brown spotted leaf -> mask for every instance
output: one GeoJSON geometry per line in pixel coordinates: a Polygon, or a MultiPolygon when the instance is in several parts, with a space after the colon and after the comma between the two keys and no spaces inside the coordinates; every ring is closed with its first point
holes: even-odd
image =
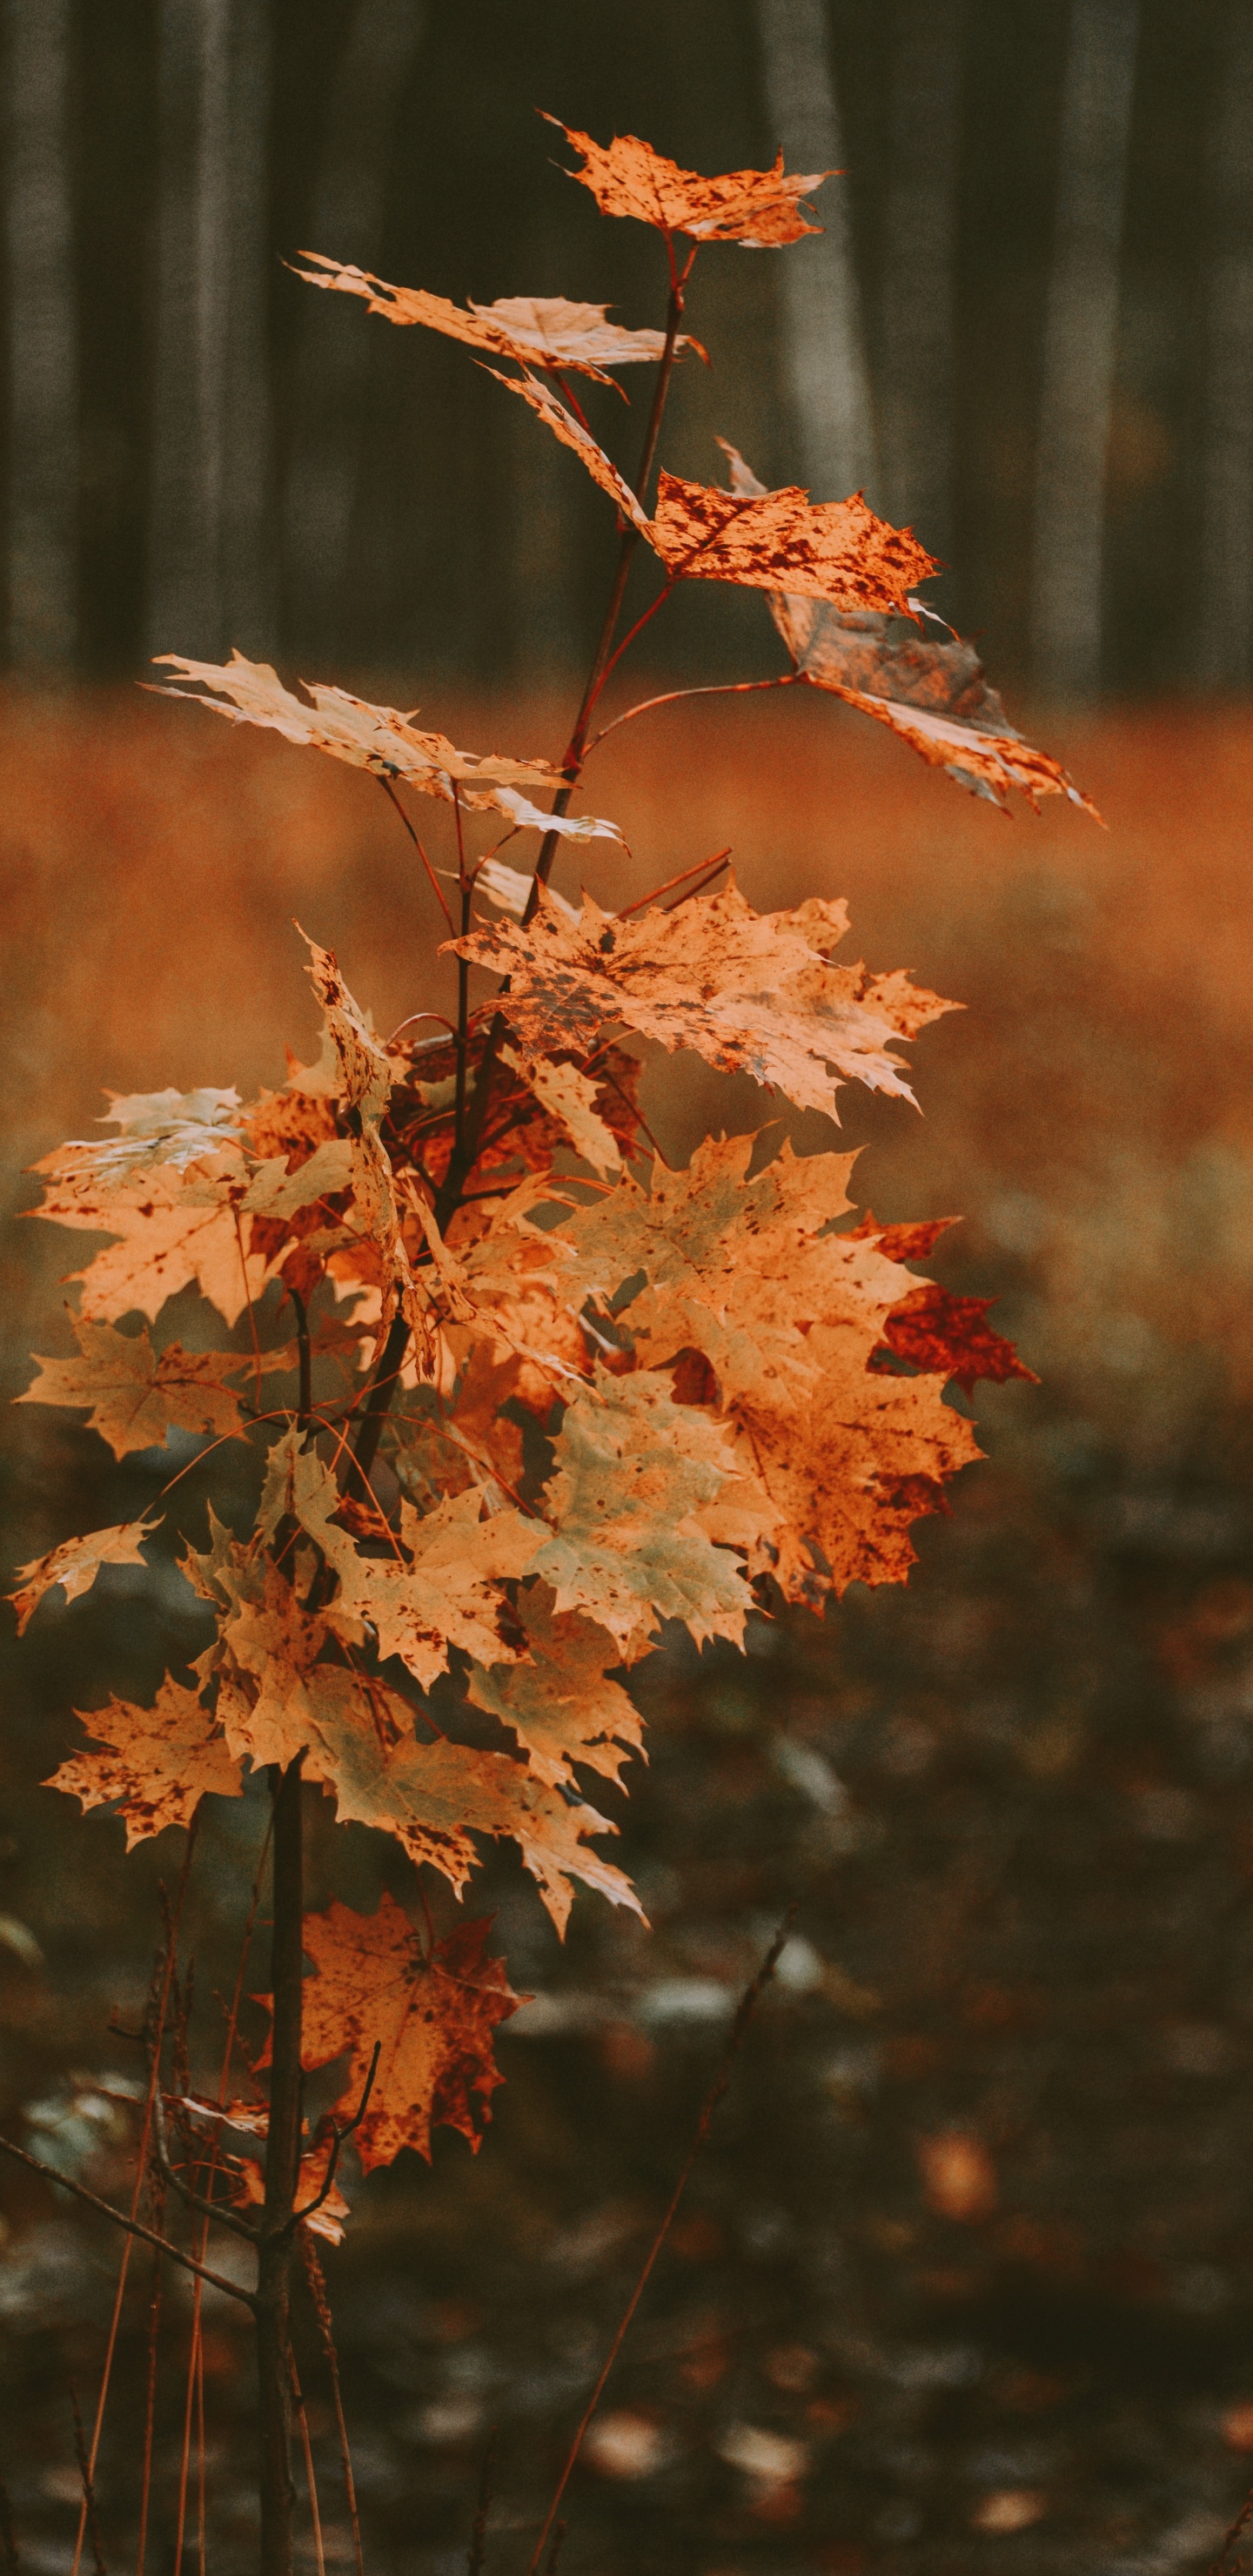
{"type": "Polygon", "coordinates": [[[450,944],[457,953],[510,979],[499,1003],[529,1067],[545,1057],[556,1026],[570,1047],[589,1053],[603,1027],[624,1023],[670,1050],[689,1048],[722,1071],[744,1073],[802,1105],[833,1114],[833,1094],[840,1076],[912,1100],[894,1045],[952,1006],[911,985],[903,973],[873,978],[863,966],[834,965],[829,953],[847,931],[845,907],[816,898],[790,912],[757,915],[730,879],[723,889],[665,912],[653,909],[629,920],[614,919],[587,897],[575,922],[542,894],[536,917],[526,929],[503,919],[450,944]]]}
{"type": "Polygon", "coordinates": [[[119,1801],[129,1848],[171,1825],[188,1826],[203,1794],[233,1797],[243,1794],[240,1766],[227,1747],[221,1731],[197,1694],[166,1678],[151,1709],[112,1699],[102,1708],[77,1713],[97,1748],[68,1757],[46,1784],[78,1798],[84,1810],[119,1801]]]}
{"type": "Polygon", "coordinates": [[[980,1379],[1001,1382],[1015,1378],[1039,1384],[1035,1374],[1019,1359],[1011,1344],[986,1323],[992,1299],[954,1295],[934,1283],[920,1282],[894,1307],[884,1327],[883,1346],[894,1356],[922,1372],[953,1380],[969,1394],[980,1379]]]}
{"type": "Polygon", "coordinates": [[[599,146],[589,134],[549,117],[580,155],[584,166],[571,174],[590,190],[603,214],[642,220],[667,233],[682,232],[698,242],[734,242],[748,248],[784,246],[822,228],[803,217],[799,207],[833,172],[785,173],[782,150],[771,170],[740,170],[709,178],[683,169],[636,136],[616,136],[608,147],[599,146]]]}
{"type": "Polygon", "coordinates": [[[608,1676],[621,1659],[619,1648],[607,1630],[577,1612],[556,1613],[550,1586],[538,1582],[519,1591],[516,1614],[526,1636],[526,1651],[518,1659],[486,1670],[476,1664],[470,1676],[470,1698],[497,1716],[514,1732],[536,1776],[557,1785],[573,1785],[575,1763],[619,1782],[623,1761],[642,1750],[641,1721],[625,1690],[608,1676]]]}
{"type": "Polygon", "coordinates": [[[507,377],[492,369],[497,381],[525,400],[561,443],[577,454],[594,481],[615,503],[621,515],[652,541],[652,529],[643,506],[590,432],[545,383],[529,375],[519,378],[507,377]]]}
{"type": "Polygon", "coordinates": [[[381,2051],[366,2113],[352,2139],[364,2170],[390,2162],[407,2146],[429,2160],[432,2126],[452,2127],[478,2147],[491,2093],[502,2080],[493,2061],[492,2030],[519,2007],[500,1960],[485,1950],[492,1918],[466,1922],[428,1950],[400,1905],[385,1891],[374,1915],[362,1915],[337,1902],[304,1920],[303,1946],[316,1972],[304,1982],[302,2058],[309,2071],[347,2057],[344,2085],[334,2109],[340,2120],[351,2116],[361,2098],[376,2043],[381,2051]]]}
{"type": "Polygon", "coordinates": [[[813,503],[799,486],[748,496],[686,481],[662,470],[650,540],[673,578],[715,579],[774,592],[780,588],[848,610],[903,611],[912,588],[937,567],[909,530],[899,530],[879,519],[859,493],[839,503],[813,503]]]}
{"type": "Polygon", "coordinates": [[[70,1323],[81,1352],[78,1359],[36,1358],[42,1375],[15,1401],[88,1410],[88,1427],[99,1432],[118,1458],[164,1441],[169,1428],[228,1437],[244,1427],[239,1397],[224,1381],[253,1365],[246,1354],[185,1352],[179,1344],[154,1354],[146,1326],[135,1336],[123,1334],[110,1325],[70,1316],[70,1323]]]}
{"type": "MultiPolygon", "coordinates": [[[[941,642],[884,609],[907,604],[834,601],[819,604],[789,575],[771,588],[770,610],[796,668],[810,681],[892,729],[932,765],[939,766],[959,785],[1004,807],[1014,787],[1034,806],[1042,795],[1063,794],[1099,820],[1097,809],[1053,757],[1036,750],[1009,721],[973,647],[954,635],[941,642]]],[[[729,461],[732,494],[741,497],[770,497],[735,448],[720,439],[729,461]]]]}

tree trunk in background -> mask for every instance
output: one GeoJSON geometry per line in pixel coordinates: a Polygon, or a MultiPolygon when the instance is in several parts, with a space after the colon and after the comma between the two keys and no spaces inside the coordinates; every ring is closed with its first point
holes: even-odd
{"type": "MultiPolygon", "coordinates": [[[[308,289],[293,375],[294,431],[284,499],[285,625],[306,652],[333,652],[367,428],[372,336],[381,326],[358,308],[350,310],[308,289]]],[[[426,23],[422,0],[359,0],[334,79],[321,172],[314,200],[309,248],[368,269],[378,266],[395,140],[426,23]]]]}
{"type": "MultiPolygon", "coordinates": [[[[785,371],[798,445],[796,475],[819,499],[839,498],[866,486],[873,502],[877,485],[875,432],[853,249],[847,177],[831,179],[817,200],[823,233],[775,254],[785,323],[785,371]]],[[[820,0],[756,0],[771,150],[782,144],[789,169],[808,172],[842,168],[843,154],[826,16],[820,0]]]]}
{"type": "Polygon", "coordinates": [[[18,670],[50,674],[71,664],[76,644],[78,491],[77,362],[69,119],[70,0],[3,0],[4,204],[9,306],[8,399],[9,481],[8,653],[18,670]]]}
{"type": "Polygon", "coordinates": [[[912,525],[930,550],[947,559],[951,551],[954,414],[954,261],[962,0],[901,0],[889,106],[890,133],[884,232],[879,408],[883,511],[894,523],[912,525]]]}
{"type": "Polygon", "coordinates": [[[1201,435],[1200,628],[1196,675],[1207,686],[1247,685],[1253,673],[1253,0],[1233,0],[1222,47],[1209,154],[1209,237],[1212,247],[1207,284],[1206,342],[1201,435]]]}
{"type": "Polygon", "coordinates": [[[1032,627],[1035,679],[1046,689],[1073,694],[1095,690],[1100,678],[1105,474],[1116,352],[1119,264],[1138,29],[1138,0],[1073,0],[1065,73],[1054,255],[1046,317],[1035,502],[1032,627]]]}
{"type": "Polygon", "coordinates": [[[162,0],[159,27],[159,197],[155,332],[155,428],[149,539],[148,647],[221,659],[233,642],[255,655],[271,648],[270,443],[267,342],[269,11],[254,0],[162,0]]]}

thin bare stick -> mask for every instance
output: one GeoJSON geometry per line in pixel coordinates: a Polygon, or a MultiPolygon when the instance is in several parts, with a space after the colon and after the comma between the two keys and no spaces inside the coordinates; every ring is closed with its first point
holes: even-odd
{"type": "Polygon", "coordinates": [[[433,890],[444,914],[450,933],[454,932],[453,918],[423,844],[400,802],[391,780],[376,772],[381,786],[398,815],[422,862],[433,890]]]}
{"type": "Polygon", "coordinates": [[[552,2543],[545,2569],[545,2576],[556,2576],[568,2528],[567,2522],[563,2519],[556,2524],[552,2543]]]}
{"type": "Polygon", "coordinates": [[[333,2141],[323,2184],[315,2198],[303,2207],[294,2208],[288,2224],[288,2231],[292,2232],[315,2214],[329,2197],[343,2145],[364,2119],[376,2077],[381,2050],[381,2042],[375,2042],[371,2062],[357,2109],[352,2118],[343,2123],[333,2122],[333,2141]]]}
{"type": "Polygon", "coordinates": [[[288,2358],[294,2406],[299,2429],[311,2518],[317,2576],[326,2576],[326,2571],[320,2508],[313,2462],[309,2427],[303,2394],[294,2354],[289,2348],[288,2358]]]}
{"type": "Polygon", "coordinates": [[[587,758],[615,729],[656,708],[685,699],[708,694],[737,694],[777,688],[795,684],[807,675],[794,671],[768,679],[730,684],[711,684],[667,691],[628,708],[603,727],[587,744],[587,758]]]}
{"type": "Polygon", "coordinates": [[[310,2233],[306,2229],[301,2231],[297,2241],[308,2285],[317,2316],[325,2356],[331,2381],[345,2491],[353,2539],[356,2576],[365,2576],[357,2500],[329,2304],[319,2258],[310,2233]]]}
{"type": "Polygon", "coordinates": [[[95,2576],[106,2576],[91,2464],[89,2460],[81,2413],[75,2383],[71,2380],[69,2384],[76,2453],[83,2493],[83,2503],[91,2545],[95,2576]]]}
{"type": "MultiPolygon", "coordinates": [[[[136,2557],[136,2576],[144,2576],[151,2489],[155,2418],[156,2377],[163,2280],[161,2254],[154,2250],[148,2320],[144,2426],[139,2528],[136,2557]]],[[[164,2217],[164,2197],[154,2190],[152,2213],[162,2224],[164,2217]]]]}
{"type": "Polygon", "coordinates": [[[721,868],[731,856],[731,845],[727,845],[724,849],[705,860],[698,862],[630,904],[620,908],[617,917],[623,919],[642,909],[696,877],[704,877],[707,873],[721,868]]]}
{"type": "Polygon", "coordinates": [[[684,894],[677,897],[675,901],[664,908],[667,912],[679,909],[683,903],[701,894],[725,869],[727,862],[725,858],[720,858],[710,864],[706,871],[697,877],[684,894]]]}
{"type": "MultiPolygon", "coordinates": [[[[121,2321],[131,2250],[129,2231],[122,2253],[93,2425],[89,2464],[94,2475],[121,2321]]],[[[136,2178],[132,2197],[131,2220],[135,2221],[146,2182],[155,2085],[150,2073],[138,2143],[136,2178]]],[[[196,1809],[189,1827],[173,1911],[173,1930],[176,1935],[181,1919],[199,1828],[200,1808],[196,1809]]],[[[161,1985],[152,2019],[158,2052],[165,2023],[175,1963],[172,1943],[164,1961],[161,1985]]],[[[86,2530],[86,2506],[80,2511],[71,2576],[78,2576],[86,2530]]]]}
{"type": "Polygon", "coordinates": [[[0,2136],[0,2150],[73,2195],[109,2219],[133,2238],[148,2244],[204,2281],[228,2294],[250,2308],[255,2305],[252,2293],[206,2266],[156,2232],[122,2212],[53,2166],[36,2158],[7,2138],[0,2136]]]}
{"type": "Polygon", "coordinates": [[[741,1997],[719,2068],[705,2099],[684,2163],[573,2439],[526,2574],[538,2576],[543,2554],[586,2435],[644,2290],[664,2244],[696,2160],[706,2140],[716,2109],[727,2087],[734,2061],[762,1992],[772,1978],[780,1956],[790,1936],[796,1908],[792,1904],[786,1914],[759,1969],[741,1997]]]}
{"type": "MultiPolygon", "coordinates": [[[[562,817],[567,811],[582,768],[590,719],[611,650],[640,533],[633,521],[622,528],[618,560],[583,695],[562,762],[565,781],[553,800],[552,815],[562,817]]],[[[671,277],[664,342],[636,482],[637,498],[645,502],[674,366],[686,286],[695,255],[694,249],[681,273],[675,263],[672,243],[667,235],[666,247],[671,277]]],[[[550,830],[542,843],[523,926],[528,926],[538,905],[538,886],[548,883],[560,835],[550,830]]]]}
{"type": "Polygon", "coordinates": [[[477,2505],[467,2563],[467,2576],[482,2576],[485,2557],[488,2520],[493,2492],[493,2478],[498,2428],[493,2426],[490,2431],[481,2469],[477,2505]]]}
{"type": "Polygon", "coordinates": [[[237,1208],[233,1213],[253,1353],[257,1412],[261,1412],[262,1400],[263,1362],[253,1303],[248,1281],[247,1265],[240,1217],[237,1208]]]}
{"type": "Polygon", "coordinates": [[[21,2576],[21,2564],[11,2503],[6,2483],[0,2475],[0,2545],[3,2549],[5,2576],[21,2576]]]}

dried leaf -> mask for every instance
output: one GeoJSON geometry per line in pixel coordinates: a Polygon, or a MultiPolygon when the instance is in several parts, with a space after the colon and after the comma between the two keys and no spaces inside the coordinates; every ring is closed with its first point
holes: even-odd
{"type": "Polygon", "coordinates": [[[203,1794],[231,1797],[242,1795],[240,1764],[232,1757],[220,1730],[196,1693],[166,1677],[151,1710],[112,1698],[103,1708],[76,1713],[99,1749],[70,1756],[45,1784],[78,1798],[84,1811],[120,1800],[128,1849],[172,1825],[188,1826],[203,1794]]]}
{"type": "Polygon", "coordinates": [[[312,703],[308,707],[283,687],[271,666],[254,664],[234,650],[228,665],[218,666],[171,654],[154,657],[197,685],[189,689],[163,683],[157,693],[184,696],[234,722],[249,722],[386,778],[402,779],[419,791],[452,804],[455,792],[464,808],[502,812],[516,828],[556,829],[572,838],[621,837],[615,825],[584,815],[553,820],[516,792],[521,787],[552,789],[562,784],[562,773],[547,762],[463,754],[442,735],[417,731],[411,718],[328,684],[302,683],[312,703]]]}
{"type": "Polygon", "coordinates": [[[18,1613],[18,1635],[23,1634],[37,1606],[49,1590],[60,1584],[69,1603],[91,1587],[102,1565],[146,1565],[139,1545],[159,1524],[146,1516],[135,1522],[102,1529],[63,1542],[43,1557],[17,1568],[24,1581],[10,1597],[18,1613]]]}
{"type": "Polygon", "coordinates": [[[69,1316],[81,1355],[77,1360],[35,1357],[42,1376],[15,1401],[89,1410],[88,1427],[99,1432],[119,1458],[164,1441],[169,1427],[229,1437],[245,1425],[238,1397],[223,1381],[251,1366],[245,1354],[185,1352],[178,1343],[159,1354],[154,1353],[146,1326],[135,1336],[125,1335],[109,1325],[69,1316]]]}
{"type": "Polygon", "coordinates": [[[335,2110],[341,2119],[350,2116],[361,2098],[376,2043],[381,2054],[365,2117],[352,2136],[364,2171],[390,2162],[407,2146],[429,2160],[432,2125],[455,2128],[477,2151],[492,2092],[502,2080],[493,2061],[492,2032],[523,2000],[510,1991],[503,1962],[485,1951],[492,1918],[467,1922],[427,1951],[406,1913],[386,1891],[370,1917],[334,1901],[324,1913],[305,1916],[303,1945],[317,1972],[304,1983],[302,2057],[309,2071],[348,2056],[348,2070],[335,2110]]]}
{"type": "MultiPolygon", "coordinates": [[[[324,2186],[334,2138],[329,2131],[301,2155],[296,2203],[297,2209],[312,2209],[324,2186]]],[[[265,2170],[257,2158],[246,2155],[227,2159],[232,2199],[238,2208],[262,2207],[265,2199],[265,2170]]],[[[344,2240],[345,2224],[352,2211],[336,2179],[325,2199],[302,2224],[313,2234],[336,2246],[344,2240]]]]}
{"type": "MultiPolygon", "coordinates": [[[[603,384],[614,381],[605,370],[621,365],[658,360],[664,352],[665,334],[651,329],[632,330],[608,321],[608,305],[571,302],[563,298],[521,297],[498,299],[488,306],[469,300],[464,309],[428,291],[393,286],[373,274],[313,252],[301,252],[310,269],[292,269],[305,283],[364,299],[370,311],[400,325],[423,325],[464,343],[526,366],[578,371],[603,384]]],[[[696,348],[704,356],[700,344],[681,334],[677,349],[696,348]]]]}
{"type": "MultiPolygon", "coordinates": [[[[183,1094],[172,1088],[152,1094],[124,1095],[106,1093],[112,1105],[99,1124],[116,1126],[123,1132],[116,1138],[74,1141],[59,1151],[75,1158],[80,1169],[88,1162],[99,1172],[119,1179],[146,1165],[165,1164],[180,1170],[190,1163],[231,1143],[240,1124],[238,1091],[205,1087],[183,1094]]],[[[40,1169],[56,1169],[57,1158],[50,1156],[40,1169]]]]}
{"type": "Polygon", "coordinates": [[[751,497],[689,482],[663,471],[650,540],[673,578],[716,579],[776,592],[784,584],[791,593],[831,602],[844,610],[904,610],[912,587],[938,567],[909,531],[895,529],[877,517],[859,492],[842,502],[813,504],[798,486],[751,497]]]}
{"type": "MultiPolygon", "coordinates": [[[[790,576],[788,590],[772,592],[770,610],[796,667],[811,681],[896,731],[929,763],[942,767],[957,784],[1004,807],[1014,786],[1035,806],[1040,796],[1062,793],[1100,821],[1097,809],[1052,756],[1036,751],[1010,723],[973,647],[955,637],[941,643],[919,634],[915,626],[874,611],[874,605],[816,604],[790,576]]],[[[720,439],[729,461],[731,489],[736,495],[769,497],[736,449],[720,439]]]]}
{"type": "Polygon", "coordinates": [[[642,1272],[639,1292],[621,1299],[617,1321],[633,1345],[636,1363],[655,1375],[687,1350],[703,1354],[714,1376],[713,1407],[734,1428],[734,1458],[745,1479],[699,1515],[706,1530],[745,1550],[750,1571],[770,1570],[791,1599],[818,1598],[825,1589],[902,1579],[914,1554],[907,1533],[914,1518],[941,1507],[943,1481],[979,1454],[969,1425],[943,1402],[935,1379],[880,1376],[869,1367],[895,1312],[919,1284],[868,1239],[832,1230],[845,1211],[852,1156],[825,1154],[797,1158],[788,1147],[750,1181],[752,1137],[706,1142],[684,1172],[656,1168],[648,1197],[631,1180],[563,1225],[588,1290],[611,1300],[642,1272]]]}
{"type": "Polygon", "coordinates": [[[626,1661],[645,1649],[662,1619],[682,1619],[698,1641],[719,1634],[740,1642],[751,1597],[730,1555],[711,1544],[696,1515],[737,1481],[725,1429],[692,1408],[676,1406],[664,1371],[617,1377],[598,1370],[595,1384],[570,1404],[554,1443],[555,1472],[543,1500],[555,1533],[534,1558],[529,1570],[552,1587],[557,1612],[581,1611],[610,1631],[626,1661]]]}
{"type": "Polygon", "coordinates": [[[641,1718],[623,1687],[607,1676],[621,1660],[619,1648],[607,1630],[576,1612],[557,1614],[550,1586],[539,1582],[520,1590],[515,1611],[526,1637],[527,1652],[515,1662],[471,1669],[469,1697],[512,1729],[536,1776],[555,1785],[573,1785],[575,1763],[620,1783],[621,1764],[633,1753],[642,1753],[641,1718]]]}
{"type": "MultiPolygon", "coordinates": [[[[1000,1382],[1016,1378],[1038,1385],[1039,1379],[1018,1357],[1011,1344],[988,1325],[986,1318],[992,1299],[956,1296],[932,1282],[919,1282],[891,1313],[884,1328],[883,1349],[921,1371],[954,1381],[969,1394],[980,1379],[1000,1382]]],[[[876,1354],[870,1365],[880,1365],[876,1354]]]]}
{"type": "Polygon", "coordinates": [[[523,398],[560,441],[578,455],[595,482],[615,503],[622,516],[652,541],[652,528],[642,505],[599,444],[547,384],[529,375],[518,378],[504,376],[494,369],[489,369],[499,383],[523,398]]]}
{"type": "Polygon", "coordinates": [[[813,899],[793,911],[758,916],[730,878],[723,890],[624,921],[604,913],[588,895],[574,924],[542,894],[538,912],[526,931],[506,920],[488,925],[449,945],[462,957],[510,978],[498,1001],[528,1067],[545,1058],[555,1026],[571,1049],[590,1053],[602,1028],[623,1022],[669,1049],[690,1048],[722,1071],[746,1073],[801,1105],[833,1114],[834,1082],[826,1070],[912,1100],[891,1041],[907,1037],[952,1006],[913,986],[903,974],[872,978],[863,966],[833,966],[826,953],[846,934],[844,906],[813,899]]]}
{"type": "Polygon", "coordinates": [[[166,1300],[194,1282],[232,1327],[248,1302],[257,1302],[275,1265],[265,1251],[252,1251],[242,1234],[240,1212],[251,1180],[248,1167],[239,1151],[199,1158],[183,1169],[166,1164],[116,1175],[102,1171],[89,1159],[90,1149],[62,1149],[35,1168],[51,1173],[41,1205],[30,1213],[66,1227],[119,1237],[72,1277],[82,1285],[81,1312],[88,1319],[113,1322],[136,1309],[154,1322],[166,1300]]]}
{"type": "Polygon", "coordinates": [[[603,1177],[617,1176],[623,1165],[617,1142],[596,1109],[597,1087],[594,1081],[571,1063],[550,1058],[523,1067],[514,1052],[506,1046],[499,1050],[501,1061],[524,1079],[551,1118],[564,1130],[576,1152],[603,1177]]]}
{"type": "Polygon", "coordinates": [[[747,248],[784,246],[822,228],[803,219],[799,204],[835,172],[785,175],[782,150],[769,171],[743,170],[708,178],[686,171],[634,136],[619,136],[607,147],[598,146],[590,135],[549,117],[583,158],[584,167],[569,174],[590,189],[602,213],[646,221],[664,232],[683,232],[696,241],[736,242],[747,248]]]}

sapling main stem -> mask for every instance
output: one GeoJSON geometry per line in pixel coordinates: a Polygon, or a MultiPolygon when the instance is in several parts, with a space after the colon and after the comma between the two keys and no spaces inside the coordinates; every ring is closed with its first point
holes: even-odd
{"type": "Polygon", "coordinates": [[[294,2576],[294,2490],[291,2455],[291,2397],[289,2360],[290,2276],[299,2175],[302,2120],[303,1823],[301,1754],[282,1771],[272,1766],[272,1927],[271,1962],[272,2063],[263,2206],[255,2298],[259,2415],[261,2576],[294,2576]]]}

